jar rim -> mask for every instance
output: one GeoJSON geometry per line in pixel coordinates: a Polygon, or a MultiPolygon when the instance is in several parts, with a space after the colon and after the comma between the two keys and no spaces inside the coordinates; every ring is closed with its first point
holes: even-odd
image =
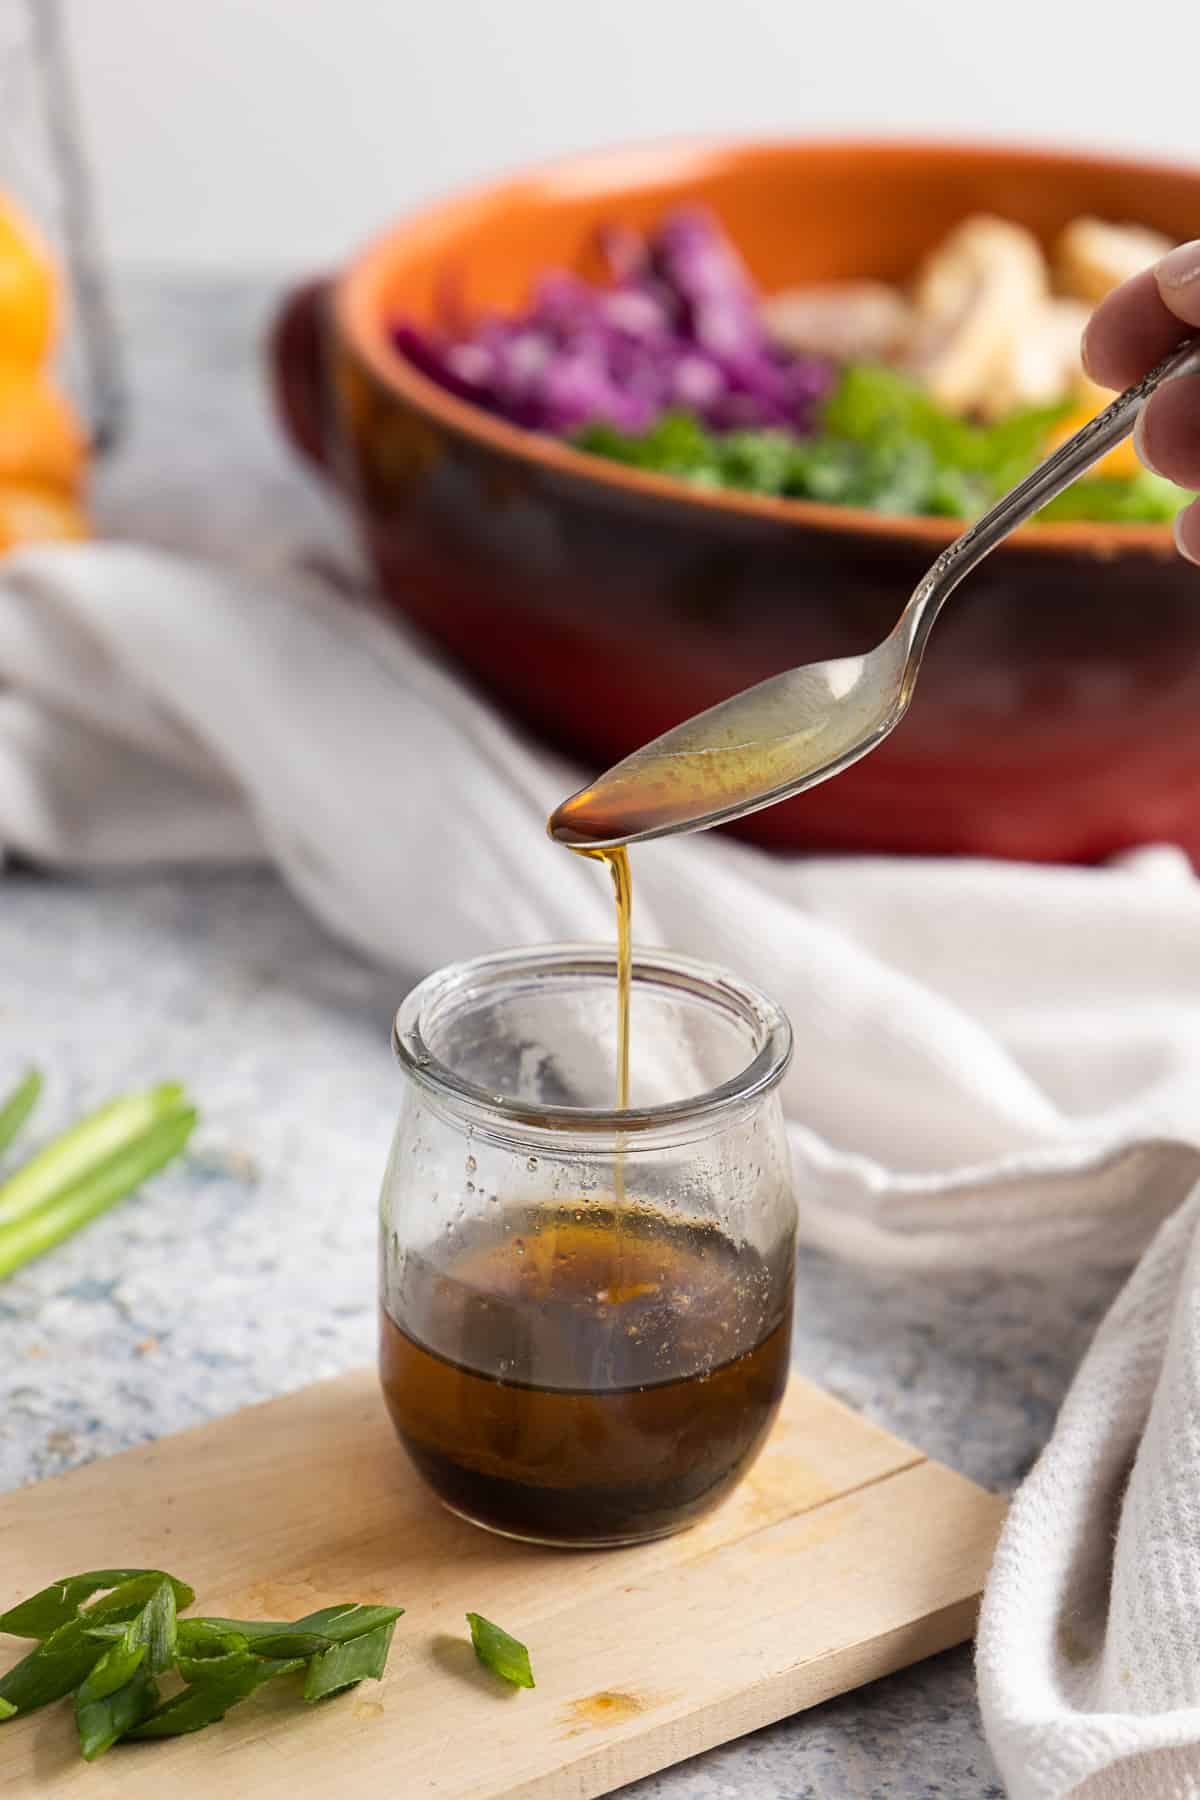
{"type": "Polygon", "coordinates": [[[594,1108],[527,1101],[489,1089],[460,1075],[431,1050],[426,1035],[428,1021],[458,994],[476,996],[489,985],[500,989],[516,976],[538,974],[551,978],[588,976],[616,982],[616,959],[614,951],[594,944],[555,944],[490,953],[442,967],[410,990],[394,1016],[391,1047],[408,1077],[458,1110],[481,1115],[486,1121],[559,1136],[631,1135],[690,1127],[758,1099],[778,1085],[792,1057],[793,1037],[790,1023],[782,1008],[755,986],[717,965],[657,948],[633,952],[632,985],[652,983],[676,989],[715,1007],[736,1013],[753,1030],[758,1046],[740,1071],[704,1092],[649,1108],[594,1108]]]}

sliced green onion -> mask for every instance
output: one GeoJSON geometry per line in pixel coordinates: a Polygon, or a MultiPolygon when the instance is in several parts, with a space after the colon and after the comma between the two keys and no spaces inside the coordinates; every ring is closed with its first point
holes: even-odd
{"type": "Polygon", "coordinates": [[[4,1221],[3,1206],[4,1188],[0,1188],[0,1280],[51,1248],[116,1203],[172,1159],[183,1148],[198,1118],[194,1108],[188,1107],[173,1113],[76,1178],[73,1184],[44,1196],[36,1211],[27,1211],[10,1223],[4,1221]]]}
{"type": "Polygon", "coordinates": [[[89,1637],[81,1619],[74,1619],[62,1626],[0,1678],[0,1697],[23,1715],[72,1693],[86,1678],[94,1665],[105,1653],[100,1645],[89,1637]]]}
{"type": "Polygon", "coordinates": [[[304,1666],[302,1659],[268,1660],[244,1652],[227,1658],[213,1659],[213,1672],[165,1702],[145,1720],[124,1734],[127,1742],[181,1735],[199,1730],[223,1717],[231,1707],[247,1697],[266,1682],[294,1672],[304,1666]]]}
{"type": "Polygon", "coordinates": [[[17,1134],[34,1107],[42,1087],[42,1076],[36,1069],[31,1069],[0,1106],[0,1152],[7,1148],[17,1134]]]}
{"type": "Polygon", "coordinates": [[[317,1633],[333,1644],[346,1642],[393,1623],[403,1614],[404,1608],[376,1605],[349,1604],[329,1607],[305,1616],[293,1623],[292,1631],[317,1633]]]}
{"type": "Polygon", "coordinates": [[[477,1613],[468,1612],[466,1616],[470,1627],[472,1642],[477,1656],[482,1663],[501,1678],[517,1686],[533,1688],[535,1684],[532,1674],[528,1649],[523,1643],[477,1613]]]}
{"type": "Polygon", "coordinates": [[[87,1629],[115,1622],[124,1624],[141,1614],[155,1597],[159,1588],[164,1582],[170,1586],[176,1608],[187,1608],[195,1598],[194,1591],[189,1585],[160,1571],[145,1571],[132,1576],[82,1610],[78,1621],[87,1629]]]}
{"type": "Polygon", "coordinates": [[[110,1102],[62,1133],[0,1186],[0,1226],[31,1214],[76,1183],[91,1176],[97,1165],[116,1155],[166,1119],[178,1115],[183,1099],[183,1088],[177,1084],[163,1084],[143,1093],[110,1102]]]}
{"type": "Polygon", "coordinates": [[[75,1714],[82,1756],[90,1762],[105,1753],[112,1745],[153,1712],[158,1702],[158,1690],[152,1678],[140,1669],[127,1683],[110,1694],[98,1700],[84,1700],[82,1688],[75,1699],[75,1714]]]}
{"type": "Polygon", "coordinates": [[[387,1660],[395,1625],[394,1620],[366,1633],[332,1646],[309,1660],[303,1695],[305,1701],[311,1704],[343,1691],[364,1679],[381,1679],[387,1660]]]}
{"type": "Polygon", "coordinates": [[[181,1628],[186,1635],[191,1626],[238,1634],[249,1641],[254,1654],[272,1657],[310,1657],[394,1623],[403,1613],[403,1608],[350,1604],[327,1607],[291,1623],[272,1621],[244,1621],[220,1618],[207,1618],[183,1622],[181,1628]]]}
{"type": "Polygon", "coordinates": [[[77,1708],[108,1698],[120,1688],[127,1685],[146,1659],[147,1647],[145,1643],[133,1643],[128,1640],[127,1633],[123,1631],[121,1640],[113,1644],[96,1662],[76,1692],[77,1708]]]}
{"type": "MultiPolygon", "coordinates": [[[[177,1635],[175,1594],[169,1579],[164,1577],[152,1590],[144,1605],[122,1629],[119,1639],[112,1643],[91,1670],[76,1698],[82,1703],[102,1699],[130,1681],[144,1660],[147,1673],[156,1674],[166,1671],[175,1662],[177,1635]]],[[[108,1627],[89,1627],[87,1635],[94,1638],[108,1627]]]]}
{"type": "Polygon", "coordinates": [[[184,1681],[190,1684],[200,1684],[220,1678],[225,1671],[241,1667],[249,1650],[248,1639],[238,1634],[219,1634],[219,1640],[213,1639],[197,1643],[192,1639],[192,1649],[187,1648],[188,1641],[181,1635],[176,1665],[184,1681]]]}
{"type": "MultiPolygon", "coordinates": [[[[157,1570],[94,1570],[53,1583],[0,1615],[0,1628],[41,1638],[34,1649],[0,1679],[0,1723],[72,1695],[81,1753],[88,1762],[106,1753],[115,1742],[173,1737],[205,1728],[266,1683],[304,1670],[304,1699],[313,1703],[383,1674],[400,1608],[350,1603],[326,1607],[293,1622],[177,1618],[177,1608],[189,1606],[195,1597],[190,1587],[157,1570]],[[175,1671],[187,1685],[163,1700],[156,1676],[175,1671]]],[[[97,1178],[122,1158],[118,1154],[101,1165],[97,1178]]]]}
{"type": "Polygon", "coordinates": [[[106,1569],[87,1572],[55,1582],[0,1615],[0,1632],[22,1637],[44,1639],[60,1626],[77,1617],[82,1604],[97,1593],[118,1588],[138,1578],[171,1581],[178,1607],[183,1608],[191,1604],[194,1597],[194,1591],[160,1571],[141,1569],[106,1569]]]}
{"type": "Polygon", "coordinates": [[[163,1586],[172,1594],[172,1608],[176,1591],[183,1605],[191,1604],[192,1590],[181,1583],[174,1585],[159,1573],[133,1577],[51,1632],[39,1646],[0,1678],[0,1696],[23,1714],[72,1693],[85,1681],[100,1660],[111,1653],[93,1633],[96,1626],[114,1622],[124,1624],[145,1614],[163,1586]]]}

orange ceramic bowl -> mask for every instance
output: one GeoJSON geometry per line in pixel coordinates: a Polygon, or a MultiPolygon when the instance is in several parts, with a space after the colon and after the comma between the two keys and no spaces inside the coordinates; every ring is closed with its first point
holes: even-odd
{"type": "MultiPolygon", "coordinates": [[[[357,516],[384,595],[525,725],[598,770],[694,711],[798,662],[861,651],[885,636],[915,582],[956,528],[942,521],[696,489],[676,479],[632,471],[503,423],[432,385],[392,347],[388,325],[400,315],[428,321],[447,288],[469,309],[514,309],[547,267],[597,274],[595,228],[619,220],[645,227],[684,199],[714,210],[766,292],[797,282],[865,276],[899,279],[965,214],[983,209],[1022,222],[1047,240],[1079,213],[1150,225],[1178,239],[1200,235],[1200,172],[1076,153],[942,143],[802,142],[673,144],[579,156],[432,206],[394,226],[335,278],[294,293],[275,328],[274,359],[281,411],[292,436],[340,488],[357,516]]],[[[1200,860],[1200,575],[1177,559],[1167,527],[1071,524],[1025,528],[971,579],[939,621],[910,715],[884,747],[836,781],[744,822],[745,835],[779,847],[970,853],[1089,861],[1143,841],[1175,840],[1200,860]]]]}

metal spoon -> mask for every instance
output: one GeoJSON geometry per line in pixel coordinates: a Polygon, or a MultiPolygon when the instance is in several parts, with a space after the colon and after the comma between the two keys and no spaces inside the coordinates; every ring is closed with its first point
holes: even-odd
{"type": "Polygon", "coordinates": [[[564,801],[550,817],[549,834],[564,844],[605,848],[726,823],[796,794],[842,771],[881,743],[907,712],[932,626],[952,590],[999,543],[1129,435],[1148,397],[1167,379],[1200,370],[1200,339],[1190,338],[1070,438],[941,553],[915,589],[891,634],[867,654],[805,665],[762,682],[670,730],[564,801]]]}

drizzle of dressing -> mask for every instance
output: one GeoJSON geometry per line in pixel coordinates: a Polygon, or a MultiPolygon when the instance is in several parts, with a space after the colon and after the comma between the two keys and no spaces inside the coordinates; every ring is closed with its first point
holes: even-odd
{"type": "Polygon", "coordinates": [[[608,867],[614,892],[617,926],[617,981],[618,1015],[616,1105],[621,1111],[629,1107],[629,1042],[630,1032],[632,880],[627,850],[623,847],[611,849],[596,849],[584,844],[570,844],[577,853],[602,862],[608,867]]]}
{"type": "MultiPolygon", "coordinates": [[[[632,970],[631,927],[632,903],[632,880],[627,848],[622,846],[611,849],[597,849],[584,844],[570,844],[576,853],[601,862],[609,868],[615,900],[617,931],[617,1003],[616,1106],[621,1111],[628,1109],[630,1092],[630,1009],[632,970]]],[[[618,1289],[623,1285],[624,1247],[623,1227],[620,1221],[626,1198],[624,1136],[618,1132],[615,1142],[613,1172],[614,1196],[618,1210],[613,1276],[614,1287],[618,1289]]]]}

